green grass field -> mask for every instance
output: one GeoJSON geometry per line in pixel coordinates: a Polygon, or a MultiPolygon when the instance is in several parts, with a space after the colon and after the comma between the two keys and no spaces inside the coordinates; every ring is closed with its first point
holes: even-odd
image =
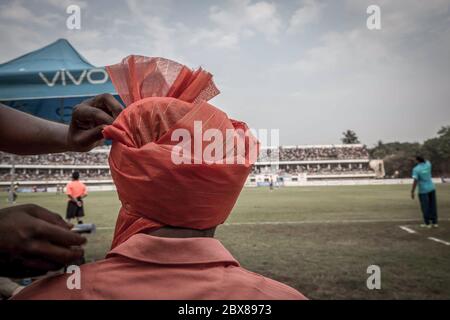
{"type": "MultiPolygon", "coordinates": [[[[306,187],[278,189],[272,192],[265,188],[244,189],[234,210],[226,224],[219,227],[216,235],[241,263],[246,268],[289,284],[313,299],[450,299],[450,245],[431,241],[428,236],[450,242],[450,185],[439,185],[437,190],[440,227],[432,230],[417,228],[421,217],[418,201],[412,201],[409,197],[409,186],[393,186],[306,187]],[[381,269],[381,290],[370,290],[366,288],[367,270],[368,265],[378,265],[381,269]],[[406,226],[416,231],[413,235],[398,227],[406,226]]],[[[86,257],[88,261],[102,259],[109,248],[116,218],[120,204],[115,192],[99,192],[90,194],[86,201],[86,222],[95,223],[99,229],[96,234],[89,235],[86,257]]],[[[65,195],[45,194],[20,194],[18,203],[35,203],[60,213],[65,213],[65,195]]]]}

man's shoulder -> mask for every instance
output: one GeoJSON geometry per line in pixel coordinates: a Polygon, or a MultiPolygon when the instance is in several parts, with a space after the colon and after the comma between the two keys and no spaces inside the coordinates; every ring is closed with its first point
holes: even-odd
{"type": "Polygon", "coordinates": [[[66,299],[70,299],[69,291],[67,287],[67,274],[59,274],[61,275],[56,275],[37,280],[30,285],[23,289],[20,293],[13,297],[13,300],[43,300],[66,299]]]}
{"type": "Polygon", "coordinates": [[[30,285],[23,289],[20,293],[13,297],[13,300],[54,300],[85,299],[89,298],[93,282],[93,276],[98,267],[99,263],[95,262],[96,263],[90,263],[79,266],[79,269],[71,272],[65,272],[45,277],[34,282],[30,285]],[[80,276],[80,288],[73,287],[74,280],[76,276],[80,276]]]}
{"type": "Polygon", "coordinates": [[[427,162],[423,163],[418,163],[413,169],[413,171],[415,171],[419,173],[425,169],[429,166],[427,162]]]}
{"type": "Polygon", "coordinates": [[[272,300],[308,300],[305,296],[295,289],[285,284],[280,282],[256,273],[252,272],[241,267],[238,267],[239,271],[244,275],[245,280],[241,281],[243,286],[247,285],[251,287],[254,287],[260,296],[259,298],[263,299],[272,300]]]}

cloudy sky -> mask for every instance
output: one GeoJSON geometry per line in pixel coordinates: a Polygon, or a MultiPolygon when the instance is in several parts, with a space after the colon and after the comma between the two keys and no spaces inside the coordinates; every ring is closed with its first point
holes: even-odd
{"type": "Polygon", "coordinates": [[[70,0],[0,0],[0,63],[63,38],[67,38],[91,63],[100,66],[116,63],[129,54],[168,57],[193,67],[202,66],[212,73],[222,94],[211,101],[231,116],[246,121],[253,128],[280,129],[281,144],[325,144],[338,143],[343,129],[354,129],[362,141],[370,146],[379,141],[420,141],[433,136],[441,126],[450,124],[450,0],[369,0],[316,1],[312,0],[275,1],[227,0],[216,1],[198,0],[121,0],[74,1],[70,0]],[[66,25],[66,7],[74,3],[81,7],[81,30],[67,30],[66,25]],[[371,3],[381,7],[381,30],[368,30],[366,9],[371,3]]]}

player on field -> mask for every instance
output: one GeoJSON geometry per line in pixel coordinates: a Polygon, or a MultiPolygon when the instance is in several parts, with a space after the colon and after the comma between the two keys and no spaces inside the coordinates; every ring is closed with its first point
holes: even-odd
{"type": "Polygon", "coordinates": [[[438,217],[437,210],[436,193],[434,184],[432,180],[432,166],[430,162],[425,160],[421,155],[416,157],[417,164],[414,168],[412,172],[412,176],[414,180],[411,192],[412,199],[416,198],[415,197],[415,190],[418,185],[418,191],[419,199],[423,216],[424,224],[421,224],[421,227],[438,227],[438,217]]]}
{"type": "Polygon", "coordinates": [[[66,218],[70,224],[71,220],[75,218],[78,224],[82,224],[82,217],[84,217],[84,205],[83,200],[87,195],[87,189],[84,183],[79,180],[79,172],[73,172],[72,177],[72,181],[67,184],[66,189],[66,193],[68,197],[68,202],[66,214],[66,218]]]}

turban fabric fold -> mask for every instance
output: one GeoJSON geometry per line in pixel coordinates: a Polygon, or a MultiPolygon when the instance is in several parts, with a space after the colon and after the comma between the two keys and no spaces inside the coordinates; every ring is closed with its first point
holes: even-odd
{"type": "MultiPolygon", "coordinates": [[[[254,137],[248,133],[248,128],[245,123],[229,119],[225,113],[206,102],[219,93],[212,79],[212,75],[201,69],[194,71],[176,62],[161,58],[153,58],[138,56],[129,56],[120,63],[106,68],[119,95],[127,107],[112,124],[103,130],[104,137],[113,140],[109,160],[112,175],[122,205],[117,222],[112,247],[116,246],[125,241],[134,234],[167,226],[190,228],[202,230],[214,227],[224,222],[230,213],[250,172],[257,154],[252,156],[249,152],[259,144],[254,137]],[[221,132],[224,159],[231,154],[233,162],[219,161],[213,163],[197,162],[198,154],[194,152],[194,142],[190,145],[189,154],[192,160],[177,164],[173,160],[173,152],[180,152],[180,140],[173,138],[173,133],[180,129],[190,133],[193,140],[198,128],[196,124],[201,123],[201,134],[212,128],[221,132]],[[239,142],[244,143],[245,149],[238,148],[239,142]],[[227,135],[228,130],[234,132],[232,136],[227,135]]],[[[209,143],[201,143],[201,155],[209,143]]]]}

